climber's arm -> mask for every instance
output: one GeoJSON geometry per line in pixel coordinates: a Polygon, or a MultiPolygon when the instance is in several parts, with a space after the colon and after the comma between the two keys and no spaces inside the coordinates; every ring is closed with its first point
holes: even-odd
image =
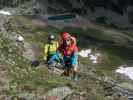
{"type": "Polygon", "coordinates": [[[48,45],[46,45],[48,44],[44,45],[44,50],[43,53],[44,51],[43,56],[44,61],[47,61],[48,51],[48,45]]]}

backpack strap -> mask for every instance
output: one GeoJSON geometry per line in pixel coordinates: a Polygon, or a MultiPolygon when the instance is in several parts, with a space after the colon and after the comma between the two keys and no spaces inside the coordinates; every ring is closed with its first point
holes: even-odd
{"type": "Polygon", "coordinates": [[[56,49],[58,45],[57,42],[54,42],[54,44],[56,47],[56,49]]]}
{"type": "Polygon", "coordinates": [[[49,44],[48,47],[48,57],[50,53],[50,43],[47,44],[49,44]]]}

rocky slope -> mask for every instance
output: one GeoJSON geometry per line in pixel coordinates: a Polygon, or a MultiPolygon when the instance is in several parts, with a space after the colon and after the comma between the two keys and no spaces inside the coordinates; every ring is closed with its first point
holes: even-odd
{"type": "MultiPolygon", "coordinates": [[[[132,98],[132,90],[133,92],[132,84],[132,80],[131,80],[125,76],[115,73],[115,69],[117,69],[120,65],[127,64],[132,64],[128,62],[133,58],[132,49],[122,48],[117,45],[113,45],[107,40],[101,41],[105,34],[101,34],[100,41],[97,37],[97,35],[93,36],[93,38],[89,37],[90,34],[85,32],[84,28],[77,28],[70,26],[69,28],[61,26],[65,28],[59,28],[53,25],[51,21],[46,24],[46,22],[42,20],[32,16],[10,16],[8,17],[4,16],[0,19],[4,19],[0,29],[4,30],[0,34],[1,34],[0,49],[1,54],[0,57],[0,68],[3,70],[0,70],[1,74],[0,77],[3,85],[1,85],[3,89],[0,89],[1,91],[5,91],[0,95],[2,100],[23,99],[29,100],[33,100],[33,98],[37,100],[51,100],[51,97],[55,99],[60,100],[59,98],[65,98],[65,100],[89,100],[87,99],[94,100],[128,100],[128,98],[132,98]],[[102,56],[99,59],[99,63],[93,64],[88,58],[84,58],[80,57],[80,65],[81,69],[80,74],[80,81],[76,82],[71,81],[65,77],[59,76],[53,73],[49,73],[45,65],[40,65],[39,67],[35,68],[31,66],[31,62],[35,56],[30,55],[34,53],[37,60],[42,61],[42,46],[46,41],[48,33],[54,33],[58,39],[59,37],[59,33],[66,30],[66,29],[78,38],[78,43],[81,48],[91,48],[94,53],[100,52],[102,56]],[[17,41],[16,35],[21,35],[25,40],[22,42],[17,41]],[[80,37],[82,32],[82,38],[80,37]],[[88,41],[83,41],[86,39],[88,41]],[[82,44],[87,44],[83,46],[82,44]],[[28,53],[24,52],[27,51],[28,53]]],[[[99,30],[90,27],[87,31],[91,33],[96,34],[99,30]]],[[[113,32],[115,32],[111,29],[107,29],[113,32]]],[[[70,22],[66,22],[66,26],[70,22]]]]}
{"type": "Polygon", "coordinates": [[[51,14],[49,15],[57,14],[61,14],[70,13],[78,15],[85,17],[90,20],[97,23],[104,24],[115,27],[129,29],[133,28],[133,24],[132,26],[133,20],[133,4],[132,0],[105,0],[107,1],[101,0],[18,0],[12,1],[14,0],[10,0],[7,2],[1,1],[0,5],[2,9],[4,6],[7,10],[7,7],[12,7],[17,8],[13,12],[18,14],[51,14]]]}
{"type": "MultiPolygon", "coordinates": [[[[21,100],[49,100],[54,99],[61,100],[59,99],[70,100],[132,100],[133,96],[133,81],[128,77],[124,75],[114,72],[121,66],[129,67],[133,65],[132,61],[133,57],[133,37],[132,32],[124,30],[118,30],[115,25],[121,26],[122,25],[132,27],[131,23],[129,23],[129,16],[132,11],[132,0],[123,1],[125,0],[108,0],[103,2],[103,0],[49,0],[41,0],[26,2],[20,2],[21,0],[16,1],[22,4],[16,8],[8,9],[10,8],[3,8],[10,11],[13,14],[26,14],[24,15],[16,15],[6,16],[0,15],[0,81],[0,100],[12,100],[16,99],[21,100]],[[80,50],[88,49],[92,49],[92,55],[86,55],[89,57],[79,57],[80,61],[80,81],[76,82],[70,80],[65,77],[60,76],[54,73],[49,73],[45,65],[41,65],[35,68],[31,65],[31,61],[37,60],[42,63],[42,52],[44,43],[46,43],[48,33],[53,33],[59,41],[60,37],[59,36],[62,31],[67,31],[77,37],[80,50]],[[76,14],[76,18],[65,20],[48,20],[47,16],[49,15],[61,14],[65,13],[69,13],[76,14]],[[99,53],[100,53],[100,57],[98,59],[98,63],[93,63],[91,59],[93,55],[99,53]],[[95,21],[101,24],[111,25],[115,26],[115,28],[109,27],[100,26],[95,23],[95,21]],[[18,40],[19,36],[24,38],[20,38],[18,42],[18,40]],[[45,16],[41,14],[49,14],[45,16]],[[36,14],[34,16],[31,14],[36,14]]],[[[9,4],[13,1],[9,0],[9,4]]],[[[11,5],[5,5],[0,3],[5,6],[9,6],[11,5]]]]}
{"type": "Polygon", "coordinates": [[[133,10],[132,7],[133,3],[132,0],[105,0],[107,1],[101,0],[38,0],[37,3],[42,11],[44,11],[44,13],[54,14],[71,13],[77,14],[85,17],[93,21],[95,21],[99,23],[112,25],[120,27],[132,27],[132,14],[133,10]]]}

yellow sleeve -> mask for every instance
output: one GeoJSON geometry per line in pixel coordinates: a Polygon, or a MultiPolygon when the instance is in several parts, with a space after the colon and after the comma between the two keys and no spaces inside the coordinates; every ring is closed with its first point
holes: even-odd
{"type": "Polygon", "coordinates": [[[59,46],[59,45],[58,41],[57,44],[56,43],[57,46],[57,50],[59,46]]]}
{"type": "Polygon", "coordinates": [[[44,47],[44,52],[43,59],[46,60],[47,60],[48,52],[48,47],[47,43],[44,47]]]}

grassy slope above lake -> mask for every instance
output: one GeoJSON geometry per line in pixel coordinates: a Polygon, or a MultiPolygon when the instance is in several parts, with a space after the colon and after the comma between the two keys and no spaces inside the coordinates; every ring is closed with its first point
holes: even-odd
{"type": "MultiPolygon", "coordinates": [[[[119,36],[119,34],[124,34],[120,32],[118,35],[115,35],[119,37],[115,37],[114,30],[110,29],[109,30],[109,34],[108,31],[103,31],[103,29],[98,28],[100,29],[90,28],[86,29],[70,27],[66,27],[62,29],[55,28],[54,26],[50,26],[45,23],[41,23],[43,22],[39,19],[33,18],[25,16],[12,16],[9,20],[9,22],[5,24],[5,26],[9,33],[11,32],[15,32],[22,35],[25,39],[25,41],[31,44],[37,45],[38,48],[39,46],[39,52],[36,52],[37,58],[42,61],[42,48],[44,44],[45,44],[47,39],[47,34],[52,33],[56,35],[57,39],[61,39],[60,38],[59,36],[61,31],[67,31],[71,33],[75,36],[77,37],[77,39],[80,49],[85,48],[92,48],[95,52],[99,52],[103,55],[99,64],[93,65],[88,59],[80,57],[81,69],[84,71],[84,70],[88,71],[88,74],[91,70],[95,71],[96,75],[97,76],[104,76],[102,75],[113,77],[113,71],[118,67],[123,64],[131,64],[131,62],[133,58],[133,54],[132,49],[128,48],[127,49],[128,41],[132,41],[129,37],[125,37],[122,35],[119,36]],[[121,40],[120,47],[118,41],[115,40],[119,38],[121,40]],[[111,33],[113,33],[113,37],[112,35],[111,33]]],[[[94,100],[107,100],[106,95],[104,88],[105,83],[101,82],[98,81],[90,76],[86,76],[83,74],[81,76],[81,81],[77,83],[69,81],[66,78],[53,75],[50,75],[46,69],[47,68],[40,69],[32,68],[29,61],[23,57],[22,56],[22,46],[18,47],[12,44],[12,41],[5,41],[9,39],[2,37],[0,37],[0,50],[1,54],[0,58],[4,58],[0,60],[0,65],[5,67],[5,69],[8,75],[7,76],[10,80],[10,86],[9,91],[5,94],[14,96],[20,92],[35,92],[39,94],[44,94],[49,90],[55,87],[62,86],[68,86],[75,90],[79,92],[84,92],[85,90],[85,94],[84,94],[87,99],[94,100]]],[[[119,79],[117,81],[128,81],[130,80],[119,79]]]]}

